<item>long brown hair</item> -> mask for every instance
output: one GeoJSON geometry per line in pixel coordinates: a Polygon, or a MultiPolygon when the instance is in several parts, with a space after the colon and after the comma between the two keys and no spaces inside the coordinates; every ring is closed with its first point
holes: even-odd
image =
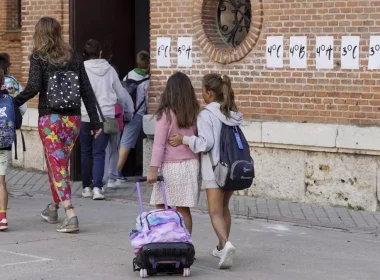
{"type": "Polygon", "coordinates": [[[49,17],[42,17],[38,22],[35,27],[35,32],[33,38],[33,42],[34,46],[31,54],[40,56],[47,60],[48,63],[54,65],[58,66],[67,64],[71,59],[71,49],[68,43],[64,41],[62,33],[62,28],[60,24],[56,19],[49,17]]]}
{"type": "Polygon", "coordinates": [[[169,122],[171,122],[170,110],[172,110],[176,116],[179,128],[189,128],[196,124],[197,117],[200,109],[199,103],[196,97],[195,91],[190,80],[188,76],[181,72],[177,72],[168,79],[166,87],[161,97],[161,100],[158,108],[155,114],[158,120],[162,118],[163,114],[165,114],[169,122]]]}
{"type": "Polygon", "coordinates": [[[238,107],[235,102],[234,96],[234,92],[232,88],[231,79],[226,75],[222,75],[214,73],[204,75],[202,83],[206,91],[212,91],[215,95],[216,101],[221,104],[220,109],[223,114],[228,118],[232,117],[230,111],[238,111],[238,107]]]}

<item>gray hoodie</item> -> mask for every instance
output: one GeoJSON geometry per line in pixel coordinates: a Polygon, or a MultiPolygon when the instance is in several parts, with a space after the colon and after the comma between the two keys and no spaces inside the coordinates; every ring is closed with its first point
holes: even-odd
{"type": "MultiPolygon", "coordinates": [[[[133,113],[133,102],[127,92],[123,87],[115,70],[105,59],[93,59],[84,62],[85,68],[94,92],[104,117],[109,118],[115,118],[115,105],[118,104],[125,108],[128,104],[133,113]]],[[[81,114],[82,116],[82,121],[86,122],[90,121],[85,107],[82,100],[81,114]]]]}
{"type": "Polygon", "coordinates": [[[195,153],[202,153],[201,158],[201,171],[203,180],[206,188],[218,188],[215,178],[212,166],[208,152],[211,152],[214,164],[218,164],[220,157],[220,138],[222,125],[223,123],[229,126],[240,126],[243,120],[243,115],[239,112],[231,112],[231,118],[227,119],[220,110],[220,103],[213,102],[206,106],[204,110],[201,111],[198,117],[197,122],[198,136],[190,136],[192,137],[185,136],[183,139],[183,144],[189,145],[190,149],[195,153]]]}

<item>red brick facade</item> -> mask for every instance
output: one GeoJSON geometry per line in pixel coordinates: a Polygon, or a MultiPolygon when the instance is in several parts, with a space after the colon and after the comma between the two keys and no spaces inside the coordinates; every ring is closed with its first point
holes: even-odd
{"type": "MultiPolygon", "coordinates": [[[[201,77],[206,73],[217,72],[230,75],[233,80],[238,102],[242,110],[248,118],[285,121],[334,123],[349,124],[380,124],[380,72],[366,70],[370,35],[380,34],[380,1],[354,1],[308,0],[303,1],[287,0],[282,1],[268,0],[261,2],[257,0],[251,1],[253,10],[262,9],[263,14],[261,32],[257,42],[253,35],[249,39],[251,44],[256,44],[248,55],[239,61],[228,64],[217,63],[223,53],[202,36],[204,25],[209,26],[209,21],[203,22],[205,18],[202,5],[211,1],[193,0],[176,1],[172,0],[151,0],[151,51],[153,55],[156,50],[156,38],[160,36],[172,36],[172,67],[168,69],[155,67],[155,58],[152,67],[153,79],[151,93],[151,111],[157,105],[159,95],[169,75],[175,71],[181,70],[189,74],[199,93],[201,77]],[[266,36],[284,35],[285,53],[288,49],[290,36],[308,36],[309,64],[307,70],[297,70],[289,69],[286,55],[283,70],[271,70],[266,68],[266,36]],[[339,65],[340,61],[340,40],[343,35],[361,35],[361,70],[341,70],[339,65]],[[335,37],[335,69],[330,71],[316,71],[314,49],[316,35],[330,35],[335,37]],[[194,64],[193,69],[184,69],[176,68],[175,49],[178,36],[193,36],[194,64]]],[[[256,15],[253,20],[260,22],[256,15]]]]}
{"type": "Polygon", "coordinates": [[[18,8],[19,10],[19,0],[2,0],[0,3],[0,52],[5,52],[9,53],[12,58],[12,65],[10,71],[16,78],[20,79],[22,75],[21,68],[21,62],[22,58],[21,53],[21,33],[19,23],[18,8]]]}
{"type": "MultiPolygon", "coordinates": [[[[245,41],[235,50],[222,47],[212,26],[216,21],[215,6],[216,0],[151,0],[151,24],[152,86],[150,96],[150,110],[153,111],[168,77],[175,71],[183,71],[190,76],[199,94],[202,75],[211,72],[217,72],[230,75],[233,81],[239,105],[247,118],[284,121],[333,123],[365,125],[370,124],[380,124],[380,72],[366,69],[370,35],[380,35],[380,1],[370,0],[345,1],[323,0],[307,0],[303,1],[289,0],[251,0],[253,13],[251,30],[245,41]],[[347,35],[361,35],[361,70],[341,70],[340,65],[340,47],[341,37],[347,35]],[[316,70],[314,48],[317,35],[329,35],[335,38],[334,46],[335,68],[329,71],[316,70]],[[308,36],[308,68],[304,70],[295,70],[288,67],[288,57],[289,37],[298,36],[308,36]],[[266,36],[284,35],[284,68],[276,70],[267,69],[265,56],[266,36]],[[193,68],[189,69],[177,68],[175,47],[179,36],[193,36],[193,68]],[[170,36],[172,40],[172,68],[157,68],[155,64],[156,40],[158,36],[170,36]]],[[[56,17],[64,26],[65,37],[68,41],[69,29],[69,0],[22,0],[22,23],[21,36],[14,29],[17,25],[17,0],[3,0],[0,4],[0,10],[5,12],[0,13],[0,51],[8,51],[13,57],[12,73],[26,83],[28,70],[28,62],[34,25],[41,16],[48,15],[56,17]]]]}

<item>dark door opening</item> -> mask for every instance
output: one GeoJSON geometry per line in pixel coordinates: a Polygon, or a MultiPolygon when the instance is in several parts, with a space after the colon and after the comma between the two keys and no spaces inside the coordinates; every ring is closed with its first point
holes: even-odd
{"type": "MultiPolygon", "coordinates": [[[[81,53],[87,40],[92,39],[98,40],[103,46],[103,58],[107,59],[118,70],[121,80],[135,65],[135,54],[143,49],[149,51],[149,0],[74,0],[70,0],[70,42],[74,50],[81,53]]],[[[131,153],[123,171],[128,176],[141,175],[142,171],[142,141],[144,137],[143,132],[136,147],[131,153]]],[[[70,176],[73,181],[81,181],[81,165],[80,144],[79,139],[75,146],[71,157],[70,166],[70,176]]]]}

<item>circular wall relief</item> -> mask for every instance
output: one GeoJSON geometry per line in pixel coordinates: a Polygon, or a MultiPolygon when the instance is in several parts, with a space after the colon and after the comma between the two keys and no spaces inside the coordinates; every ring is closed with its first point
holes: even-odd
{"type": "Polygon", "coordinates": [[[219,63],[226,64],[241,60],[252,50],[260,36],[263,18],[262,0],[195,0],[194,7],[194,27],[196,31],[196,36],[199,42],[201,48],[210,58],[219,63]]]}

